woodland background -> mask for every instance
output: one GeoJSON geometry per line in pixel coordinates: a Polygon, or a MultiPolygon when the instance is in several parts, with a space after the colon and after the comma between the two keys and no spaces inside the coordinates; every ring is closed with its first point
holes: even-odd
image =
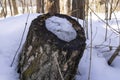
{"type": "Polygon", "coordinates": [[[110,19],[111,18],[111,14],[115,11],[119,11],[120,9],[120,0],[0,0],[0,17],[12,16],[14,15],[27,13],[31,12],[32,13],[41,13],[54,12],[70,15],[83,19],[85,19],[85,15],[86,17],[89,13],[91,8],[92,10],[92,11],[100,13],[104,13],[106,14],[106,18],[110,19]]]}

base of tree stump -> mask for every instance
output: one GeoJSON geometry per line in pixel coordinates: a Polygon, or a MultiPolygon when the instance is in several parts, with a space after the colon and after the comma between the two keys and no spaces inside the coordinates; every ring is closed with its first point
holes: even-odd
{"type": "Polygon", "coordinates": [[[49,14],[44,14],[39,16],[35,19],[33,20],[29,29],[29,30],[26,41],[22,50],[20,54],[19,64],[18,67],[19,67],[18,71],[20,74],[20,80],[74,80],[77,70],[79,62],[83,54],[83,52],[85,48],[85,40],[86,42],[84,31],[80,24],[74,19],[66,15],[60,14],[53,14],[47,13],[49,14]],[[49,18],[53,16],[57,16],[58,17],[65,18],[70,22],[71,22],[73,26],[77,33],[77,38],[69,42],[66,42],[59,39],[52,33],[46,29],[45,25],[45,21],[48,17],[49,18]]]}

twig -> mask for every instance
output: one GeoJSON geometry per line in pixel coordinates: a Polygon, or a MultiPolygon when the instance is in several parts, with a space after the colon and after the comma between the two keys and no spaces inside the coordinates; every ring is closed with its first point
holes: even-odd
{"type": "Polygon", "coordinates": [[[29,12],[27,17],[25,25],[24,30],[22,34],[22,35],[19,46],[18,47],[13,58],[12,62],[10,66],[12,67],[16,57],[21,47],[24,36],[26,30],[27,24],[29,18],[30,12],[29,12]]]}
{"type": "Polygon", "coordinates": [[[54,58],[57,66],[58,67],[59,75],[60,73],[61,80],[64,80],[60,67],[58,62],[56,54],[54,54],[54,58]]]}
{"type": "Polygon", "coordinates": [[[107,40],[108,28],[108,0],[106,0],[105,3],[105,17],[106,25],[105,38],[105,42],[107,40]]]}
{"type": "Polygon", "coordinates": [[[120,45],[119,45],[113,54],[108,61],[108,64],[111,65],[111,64],[118,54],[119,54],[120,50],[120,45]]]}
{"type": "MultiPolygon", "coordinates": [[[[103,22],[106,24],[106,22],[97,15],[91,8],[92,7],[89,7],[92,12],[103,22]]],[[[113,30],[114,34],[115,32],[119,34],[120,34],[120,32],[113,28],[108,24],[107,24],[110,29],[113,30]]]]}
{"type": "Polygon", "coordinates": [[[120,0],[118,0],[115,7],[112,11],[112,13],[115,11],[118,5],[120,0]]]}
{"type": "MultiPolygon", "coordinates": [[[[111,65],[111,64],[118,54],[119,54],[120,50],[120,35],[119,38],[119,45],[113,54],[108,61],[108,64],[111,65]]],[[[116,16],[115,13],[114,14],[118,28],[119,32],[120,31],[119,24],[116,16]]]]}
{"type": "Polygon", "coordinates": [[[92,58],[92,32],[93,34],[92,29],[92,15],[90,11],[90,21],[91,33],[91,42],[90,55],[90,62],[89,69],[88,80],[90,80],[91,74],[91,70],[92,58]]]}
{"type": "Polygon", "coordinates": [[[0,4],[2,8],[5,19],[6,17],[6,13],[3,6],[1,1],[0,0],[0,4]]]}
{"type": "Polygon", "coordinates": [[[70,14],[71,14],[75,12],[79,11],[79,9],[74,9],[76,10],[72,10],[67,13],[70,14]]]}
{"type": "MultiPolygon", "coordinates": [[[[120,33],[120,28],[117,18],[115,12],[114,14],[116,21],[118,28],[118,29],[120,33]]],[[[120,44],[120,34],[119,36],[119,46],[120,44]]]]}

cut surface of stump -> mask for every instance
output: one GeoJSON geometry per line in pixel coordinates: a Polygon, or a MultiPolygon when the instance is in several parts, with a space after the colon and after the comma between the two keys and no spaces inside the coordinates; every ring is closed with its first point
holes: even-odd
{"type": "Polygon", "coordinates": [[[29,30],[26,41],[22,50],[20,54],[19,64],[18,67],[19,67],[18,71],[20,74],[20,80],[74,80],[77,70],[79,62],[83,54],[83,52],[85,48],[85,40],[86,42],[84,31],[80,24],[74,19],[66,15],[60,14],[53,14],[47,13],[49,14],[44,14],[39,16],[35,19],[33,20],[29,29],[29,30]],[[76,37],[68,41],[65,41],[61,39],[59,39],[59,37],[52,32],[47,29],[46,26],[46,20],[54,16],[61,18],[64,18],[69,21],[76,32],[76,37]]]}

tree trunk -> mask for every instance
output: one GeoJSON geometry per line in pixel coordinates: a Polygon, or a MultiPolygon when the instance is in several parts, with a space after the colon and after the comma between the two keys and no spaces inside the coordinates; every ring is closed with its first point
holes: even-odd
{"type": "Polygon", "coordinates": [[[109,20],[111,20],[113,7],[112,3],[113,5],[113,0],[111,0],[110,5],[110,13],[109,20]]]}
{"type": "Polygon", "coordinates": [[[25,11],[29,12],[31,10],[32,13],[32,8],[31,4],[32,6],[31,2],[31,0],[29,4],[29,2],[26,2],[26,4],[27,10],[25,11]],[[31,6],[30,10],[29,11],[29,6],[31,6]]]}
{"type": "Polygon", "coordinates": [[[65,0],[60,0],[60,13],[63,13],[61,14],[65,13],[65,5],[64,7],[65,3],[65,0]]]}
{"type": "Polygon", "coordinates": [[[106,0],[105,5],[105,14],[106,26],[105,38],[105,42],[107,40],[108,28],[108,14],[109,14],[108,10],[108,6],[109,0],[106,0]]]}
{"type": "Polygon", "coordinates": [[[14,13],[14,15],[18,14],[18,9],[16,4],[16,0],[12,0],[12,4],[14,13]]]}
{"type": "Polygon", "coordinates": [[[39,17],[32,21],[27,37],[25,44],[21,52],[18,71],[20,74],[20,80],[74,80],[75,78],[75,74],[76,74],[79,61],[81,58],[83,54],[83,52],[85,48],[85,36],[84,31],[80,24],[75,20],[68,16],[60,14],[43,14],[45,15],[37,16],[39,17]],[[72,40],[73,41],[67,42],[63,41],[58,38],[52,33],[46,29],[45,24],[45,20],[50,17],[53,17],[51,16],[56,16],[58,17],[65,18],[70,22],[74,25],[73,26],[77,33],[77,35],[76,39],[72,40]]]}
{"type": "Polygon", "coordinates": [[[3,1],[4,5],[3,7],[1,0],[0,3],[0,5],[2,9],[0,14],[1,18],[2,16],[6,17],[7,14],[6,9],[6,0],[3,1]]]}
{"type": "MultiPolygon", "coordinates": [[[[32,14],[33,12],[33,5],[32,2],[33,4],[32,0],[30,0],[30,4],[32,14]]],[[[28,5],[29,5],[29,4],[28,3],[28,5]]]]}
{"type": "Polygon", "coordinates": [[[72,0],[72,16],[82,19],[85,19],[85,8],[84,10],[85,6],[85,0],[72,0]]]}
{"type": "Polygon", "coordinates": [[[86,4],[85,7],[85,22],[84,27],[86,31],[86,37],[88,40],[89,35],[88,30],[88,20],[89,8],[89,0],[86,0],[85,3],[86,4]]]}
{"type": "Polygon", "coordinates": [[[36,12],[39,13],[40,13],[40,8],[41,0],[36,0],[37,7],[36,12]]]}
{"type": "Polygon", "coordinates": [[[59,0],[48,0],[46,1],[47,5],[46,3],[47,7],[46,5],[46,11],[50,13],[54,13],[52,14],[56,13],[60,13],[59,0]]]}
{"type": "Polygon", "coordinates": [[[71,15],[71,0],[67,0],[66,3],[66,11],[68,12],[65,12],[69,15],[71,15]]]}
{"type": "Polygon", "coordinates": [[[20,1],[22,5],[22,12],[24,15],[25,11],[25,0],[20,0],[20,1]]]}
{"type": "Polygon", "coordinates": [[[9,8],[10,8],[11,16],[13,15],[12,9],[11,0],[8,0],[9,8]]]}
{"type": "Polygon", "coordinates": [[[116,58],[120,51],[120,45],[119,45],[113,54],[108,61],[108,64],[111,65],[115,58],[116,58]]]}
{"type": "Polygon", "coordinates": [[[8,16],[7,15],[7,2],[8,1],[4,0],[4,10],[5,14],[4,12],[4,17],[8,16]]]}
{"type": "Polygon", "coordinates": [[[40,13],[44,13],[44,0],[36,0],[37,6],[37,8],[36,12],[38,13],[42,12],[40,13]]]}

